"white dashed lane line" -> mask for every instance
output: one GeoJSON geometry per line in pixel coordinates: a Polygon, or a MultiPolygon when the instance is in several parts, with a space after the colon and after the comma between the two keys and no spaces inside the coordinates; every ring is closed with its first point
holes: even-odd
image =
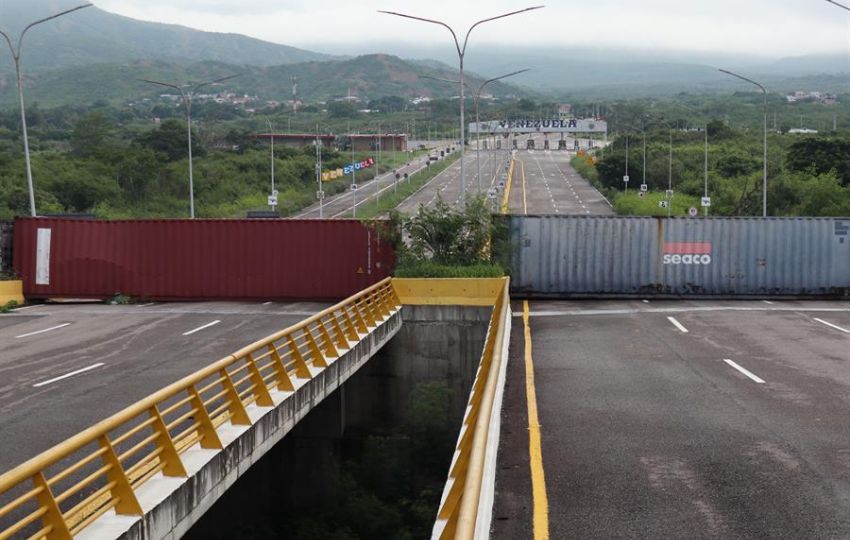
{"type": "Polygon", "coordinates": [[[198,332],[218,324],[222,321],[216,320],[211,322],[194,329],[188,331],[183,333],[182,335],[185,336],[191,335],[198,332]]]}
{"type": "Polygon", "coordinates": [[[39,383],[33,384],[32,387],[37,388],[51,384],[95,369],[96,369],[105,365],[104,363],[97,363],[90,366],[83,368],[77,370],[39,383]]]}
{"type": "Polygon", "coordinates": [[[822,324],[847,334],[850,334],[850,330],[847,329],[829,322],[819,318],[814,318],[814,320],[822,324]]]}
{"type": "Polygon", "coordinates": [[[671,323],[672,324],[683,333],[687,333],[689,332],[687,328],[686,328],[676,319],[674,317],[668,316],[667,318],[671,323]]]}
{"type": "Polygon", "coordinates": [[[65,323],[45,329],[27,333],[15,336],[15,338],[23,338],[41,334],[62,328],[69,326],[72,323],[65,323]]]}
{"type": "Polygon", "coordinates": [[[752,380],[758,384],[765,384],[765,381],[748,370],[744,368],[735,362],[729,359],[725,359],[723,361],[732,367],[752,380]]]}

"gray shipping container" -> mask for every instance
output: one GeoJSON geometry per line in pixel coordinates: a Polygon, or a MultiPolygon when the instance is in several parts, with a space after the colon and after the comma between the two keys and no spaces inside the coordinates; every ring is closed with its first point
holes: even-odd
{"type": "Polygon", "coordinates": [[[773,295],[850,296],[850,218],[676,218],[580,216],[510,216],[509,220],[512,245],[512,291],[521,295],[551,297],[609,295],[737,295],[768,296],[773,295]]]}

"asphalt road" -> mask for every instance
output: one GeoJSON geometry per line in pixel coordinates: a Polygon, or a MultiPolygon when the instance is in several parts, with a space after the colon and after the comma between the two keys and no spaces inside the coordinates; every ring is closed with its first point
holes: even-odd
{"type": "Polygon", "coordinates": [[[613,210],[608,202],[600,193],[578,174],[570,164],[571,152],[554,150],[521,150],[516,153],[511,189],[509,196],[509,212],[513,214],[601,215],[613,215],[613,210]]]}
{"type": "MultiPolygon", "coordinates": [[[[415,214],[418,210],[420,205],[431,206],[441,197],[444,202],[457,207],[462,206],[461,168],[459,160],[435,177],[415,193],[396,207],[403,214],[415,214]]],[[[504,151],[497,151],[495,159],[492,151],[481,149],[480,156],[481,185],[484,192],[494,185],[499,174],[498,169],[494,176],[494,162],[497,169],[505,163],[508,153],[504,151]]],[[[479,184],[478,179],[479,160],[476,150],[466,150],[464,161],[466,181],[465,186],[467,194],[473,195],[477,193],[479,184]]]]}
{"type": "MultiPolygon", "coordinates": [[[[530,302],[532,357],[542,439],[550,538],[850,538],[850,531],[850,306],[847,302],[589,301],[585,302],[530,302]]],[[[500,444],[493,538],[532,538],[532,490],[522,319],[516,319],[513,330],[500,444]]],[[[521,304],[514,304],[515,313],[523,313],[521,304]]]]}
{"type": "MultiPolygon", "coordinates": [[[[325,198],[322,203],[321,210],[318,202],[310,206],[292,217],[302,219],[319,219],[320,215],[324,218],[334,218],[353,217],[357,208],[365,205],[393,189],[396,181],[394,174],[390,171],[379,176],[377,181],[371,178],[371,171],[369,174],[369,180],[358,180],[358,189],[356,194],[349,189],[336,195],[325,198]]],[[[410,176],[426,168],[428,156],[424,155],[413,159],[406,165],[395,170],[403,177],[405,173],[410,176]]],[[[449,141],[426,141],[421,144],[438,144],[439,146],[429,148],[444,148],[457,145],[449,141]]],[[[334,181],[350,184],[350,178],[341,178],[334,181]]]]}
{"type": "Polygon", "coordinates": [[[0,431],[0,473],[11,468],[161,388],[255,341],[302,320],[324,308],[325,304],[303,303],[209,303],[112,306],[100,304],[40,305],[0,315],[0,431]],[[86,369],[78,374],[59,380],[52,380],[86,369]]]}

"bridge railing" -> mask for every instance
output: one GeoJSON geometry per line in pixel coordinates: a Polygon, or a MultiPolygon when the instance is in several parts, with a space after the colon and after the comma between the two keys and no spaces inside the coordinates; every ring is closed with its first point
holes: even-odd
{"type": "Polygon", "coordinates": [[[137,516],[143,515],[144,486],[156,475],[178,479],[187,478],[187,467],[194,451],[222,449],[230,431],[252,424],[252,406],[274,407],[273,394],[292,392],[327,366],[401,306],[388,278],[371,287],[297,324],[252,344],[161,390],[0,476],[0,539],[25,538],[69,539],[112,510],[118,515],[137,516]]]}
{"type": "MultiPolygon", "coordinates": [[[[480,363],[469,398],[465,415],[433,533],[432,538],[469,540],[479,535],[482,528],[490,528],[479,519],[492,510],[492,491],[488,497],[485,484],[495,456],[487,451],[497,430],[491,428],[492,414],[499,414],[497,400],[499,381],[506,359],[510,314],[509,279],[505,278],[494,304],[480,363]]],[[[489,531],[483,531],[483,537],[488,537],[489,531]]]]}

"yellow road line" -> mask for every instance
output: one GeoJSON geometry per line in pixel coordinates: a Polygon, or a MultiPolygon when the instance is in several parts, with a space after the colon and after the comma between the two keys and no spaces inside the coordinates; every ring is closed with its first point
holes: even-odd
{"type": "Polygon", "coordinates": [[[526,177],[524,167],[524,161],[519,160],[521,168],[522,174],[523,198],[523,210],[525,215],[529,214],[528,213],[527,207],[526,184],[526,177]]]}
{"type": "Polygon", "coordinates": [[[528,414],[530,467],[532,484],[533,504],[533,535],[535,540],[549,540],[549,515],[541,446],[541,433],[538,414],[532,354],[532,347],[531,332],[529,320],[529,306],[528,301],[524,301],[523,310],[524,334],[524,346],[527,402],[528,414]]]}
{"type": "Polygon", "coordinates": [[[509,199],[511,190],[512,180],[514,165],[514,161],[512,158],[510,165],[503,199],[500,210],[502,214],[508,213],[509,205],[509,199]]]}

